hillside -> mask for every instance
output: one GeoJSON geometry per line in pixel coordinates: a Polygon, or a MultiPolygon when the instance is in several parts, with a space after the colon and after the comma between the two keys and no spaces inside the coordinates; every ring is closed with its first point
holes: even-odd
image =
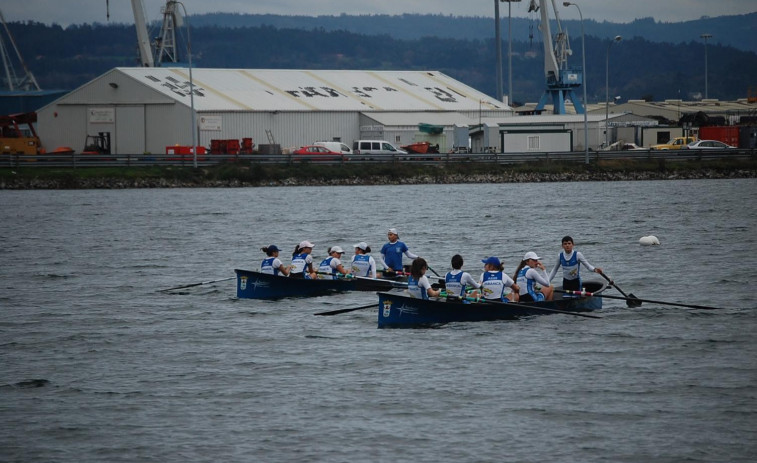
{"type": "MultiPolygon", "coordinates": [[[[492,37],[464,38],[462,32],[452,37],[442,37],[447,31],[467,31],[473,19],[438,16],[394,16],[395,27],[383,26],[384,34],[366,34],[375,30],[366,26],[365,34],[319,27],[317,18],[300,19],[306,27],[288,28],[269,26],[224,27],[203,24],[216,16],[193,17],[192,42],[194,65],[202,67],[243,68],[354,69],[431,69],[441,71],[492,96],[495,92],[495,45],[492,37]],[[411,28],[437,32],[437,36],[398,38],[400,32],[411,28]],[[402,21],[427,21],[426,26],[402,21]]],[[[116,66],[132,66],[136,64],[136,36],[132,25],[81,25],[64,28],[36,23],[11,23],[10,27],[28,65],[43,88],[75,88],[116,66]]],[[[620,100],[635,99],[702,98],[704,91],[704,43],[695,39],[685,42],[655,42],[640,36],[627,35],[623,41],[613,46],[610,58],[610,95],[620,95],[620,100]]],[[[709,44],[709,97],[730,100],[746,97],[749,87],[757,87],[757,53],[719,44],[714,39],[709,44]]],[[[543,61],[539,36],[530,41],[514,33],[513,82],[515,102],[538,101],[544,86],[543,61]]],[[[588,102],[604,101],[605,64],[608,41],[600,36],[586,34],[588,102]]],[[[572,33],[574,53],[570,65],[580,65],[581,37],[572,33]]],[[[339,22],[372,20],[380,25],[384,17],[342,17],[331,17],[339,22]]],[[[253,17],[262,22],[276,19],[292,21],[293,17],[253,17]]],[[[656,30],[667,27],[649,20],[648,26],[656,30]]],[[[252,17],[231,15],[250,22],[252,17]]],[[[487,29],[493,36],[491,21],[487,29]]],[[[647,23],[639,20],[637,27],[647,23]]],[[[644,37],[655,35],[649,31],[644,37]]]]}

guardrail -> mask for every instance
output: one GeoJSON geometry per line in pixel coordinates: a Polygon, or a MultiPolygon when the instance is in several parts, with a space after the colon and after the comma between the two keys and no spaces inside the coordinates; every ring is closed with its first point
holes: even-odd
{"type": "MultiPolygon", "coordinates": [[[[269,154],[250,154],[240,155],[218,154],[205,154],[197,156],[197,166],[211,166],[224,163],[267,164],[288,165],[302,163],[310,163],[319,165],[401,163],[426,164],[432,165],[442,163],[477,163],[520,164],[530,162],[555,162],[584,163],[586,159],[585,152],[568,152],[500,153],[463,153],[380,155],[346,155],[334,158],[319,155],[269,154]]],[[[191,167],[195,164],[192,155],[161,154],[151,155],[63,154],[26,155],[20,154],[0,154],[0,167],[62,167],[66,168],[176,166],[191,167]]],[[[623,151],[589,151],[589,161],[624,159],[639,161],[648,160],[670,160],[680,161],[736,159],[743,160],[755,158],[757,151],[753,149],[732,149],[728,150],[671,150],[667,151],[645,150],[623,151]]]]}

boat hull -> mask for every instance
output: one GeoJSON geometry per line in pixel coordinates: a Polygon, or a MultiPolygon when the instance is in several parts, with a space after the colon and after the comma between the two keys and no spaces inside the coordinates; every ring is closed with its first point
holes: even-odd
{"type": "Polygon", "coordinates": [[[394,288],[404,288],[406,284],[399,281],[358,277],[354,278],[330,279],[320,279],[314,280],[271,275],[253,271],[235,269],[237,284],[237,297],[249,299],[276,299],[288,297],[304,297],[326,295],[334,293],[349,291],[388,291],[394,288]]]}
{"type": "MultiPolygon", "coordinates": [[[[558,294],[555,301],[530,302],[523,305],[497,302],[478,302],[435,300],[425,300],[409,297],[405,292],[379,292],[378,315],[378,328],[421,327],[439,325],[454,322],[473,322],[503,320],[512,320],[527,316],[547,314],[555,312],[540,309],[546,309],[570,312],[586,312],[601,309],[602,301],[600,297],[563,298],[558,294]],[[534,307],[525,307],[526,304],[534,307]]],[[[600,283],[596,283],[599,289],[593,292],[600,292],[606,287],[600,283]]]]}

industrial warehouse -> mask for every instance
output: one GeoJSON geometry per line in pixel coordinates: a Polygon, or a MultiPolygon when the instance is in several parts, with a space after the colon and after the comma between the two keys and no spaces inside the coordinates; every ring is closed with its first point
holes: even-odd
{"type": "Polygon", "coordinates": [[[168,148],[178,145],[192,145],[193,109],[196,116],[198,146],[210,146],[212,140],[252,138],[256,145],[275,145],[284,149],[306,145],[318,140],[334,140],[349,143],[360,138],[381,138],[399,145],[412,143],[421,123],[444,127],[439,149],[450,149],[456,146],[454,127],[464,127],[464,137],[457,143],[467,147],[468,128],[483,118],[503,118],[513,115],[510,107],[441,73],[433,71],[373,71],[193,69],[191,94],[188,68],[159,68],[116,68],[38,110],[38,124],[43,146],[80,146],[89,134],[107,134],[111,152],[119,154],[163,153],[168,148]]]}

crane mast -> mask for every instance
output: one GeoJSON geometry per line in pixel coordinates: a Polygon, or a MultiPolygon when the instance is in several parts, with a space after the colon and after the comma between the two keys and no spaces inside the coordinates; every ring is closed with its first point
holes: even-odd
{"type": "Polygon", "coordinates": [[[155,65],[154,59],[146,23],[144,6],[141,0],[133,0],[131,1],[135,22],[135,26],[137,34],[139,54],[140,56],[140,65],[143,67],[154,67],[155,65]]]}
{"type": "Polygon", "coordinates": [[[546,88],[535,109],[540,112],[551,98],[555,114],[566,114],[565,101],[570,100],[572,101],[577,113],[582,113],[586,110],[577,96],[575,90],[583,84],[583,69],[570,69],[567,65],[567,57],[572,54],[569,42],[568,33],[562,29],[558,11],[554,0],[551,0],[551,5],[554,12],[557,28],[557,32],[553,41],[550,27],[547,0],[531,0],[528,12],[540,11],[541,22],[539,29],[542,34],[544,51],[544,69],[546,81],[546,88]]]}

